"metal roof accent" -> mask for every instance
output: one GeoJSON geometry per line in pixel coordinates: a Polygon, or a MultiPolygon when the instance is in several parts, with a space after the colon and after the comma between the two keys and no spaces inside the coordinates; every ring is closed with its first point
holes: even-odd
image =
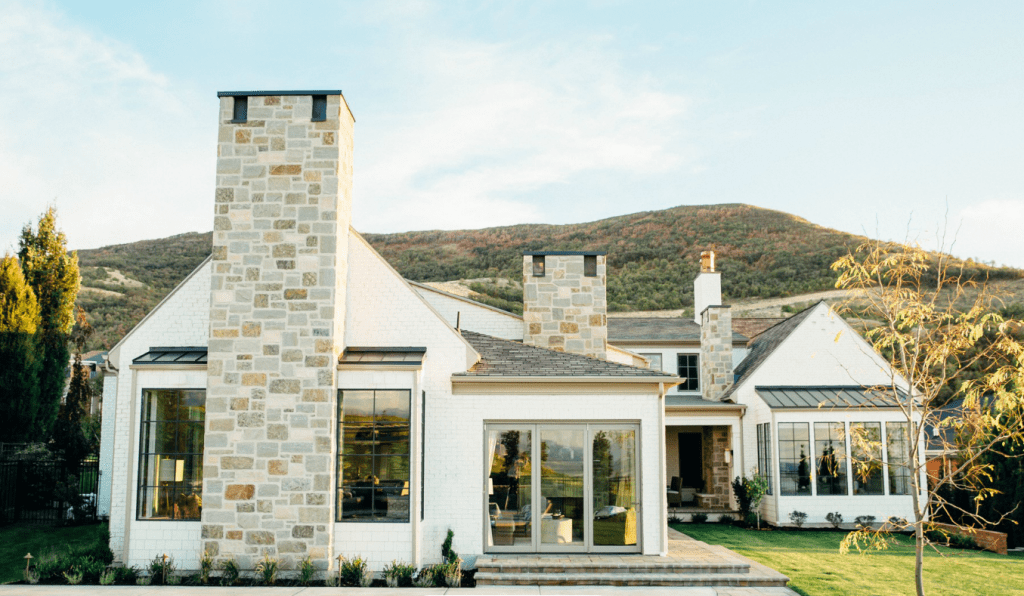
{"type": "Polygon", "coordinates": [[[263,91],[255,90],[253,91],[221,91],[217,92],[217,97],[256,96],[289,96],[322,95],[342,95],[342,90],[301,90],[263,91]]]}
{"type": "Polygon", "coordinates": [[[339,358],[339,364],[352,365],[416,365],[421,364],[426,351],[426,347],[348,347],[339,358]]]}
{"type": "MultiPolygon", "coordinates": [[[[699,325],[691,318],[631,317],[608,317],[608,342],[657,341],[700,342],[701,331],[699,325]]],[[[747,342],[747,337],[735,331],[733,331],[733,343],[743,343],[747,342]]]]}
{"type": "Polygon", "coordinates": [[[528,345],[515,341],[503,339],[463,330],[462,334],[481,355],[481,360],[468,371],[454,374],[454,378],[477,377],[488,377],[571,378],[597,378],[610,380],[623,379],[644,379],[656,382],[678,383],[680,379],[676,375],[620,364],[576,354],[551,350],[528,345]]]}
{"type": "Polygon", "coordinates": [[[208,347],[151,347],[149,351],[133,360],[132,364],[164,365],[163,364],[173,365],[188,364],[207,364],[208,347]]]}
{"type": "Polygon", "coordinates": [[[892,408],[897,406],[896,401],[907,398],[906,393],[901,390],[894,395],[891,388],[856,386],[755,386],[756,393],[773,409],[800,408],[821,408],[825,407],[842,408],[873,407],[878,408],[892,408]]]}
{"type": "Polygon", "coordinates": [[[522,255],[527,256],[607,256],[607,251],[524,251],[522,255]]]}

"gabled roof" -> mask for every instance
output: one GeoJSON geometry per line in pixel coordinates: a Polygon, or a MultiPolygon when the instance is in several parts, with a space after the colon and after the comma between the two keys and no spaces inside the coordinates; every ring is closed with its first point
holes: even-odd
{"type": "Polygon", "coordinates": [[[564,377],[622,379],[639,379],[674,384],[680,381],[677,376],[570,353],[556,351],[528,345],[515,341],[497,338],[463,329],[462,335],[481,354],[481,360],[465,373],[457,373],[452,377],[546,377],[553,378],[564,377]]]}
{"type": "Polygon", "coordinates": [[[758,395],[771,409],[800,408],[839,408],[862,407],[889,408],[896,407],[896,399],[906,399],[906,394],[901,391],[897,392],[895,400],[891,388],[883,388],[856,386],[756,386],[755,390],[758,395]]]}
{"type": "Polygon", "coordinates": [[[817,306],[820,302],[791,317],[780,322],[763,332],[750,342],[747,355],[741,363],[734,369],[734,383],[722,396],[722,400],[727,400],[739,385],[757,369],[807,317],[812,310],[817,306]]]}
{"type": "MultiPolygon", "coordinates": [[[[652,341],[700,342],[700,326],[691,319],[678,317],[674,318],[646,317],[609,317],[607,321],[608,325],[608,342],[652,341]]],[[[733,335],[733,342],[745,342],[748,338],[734,330],[733,335]]]]}

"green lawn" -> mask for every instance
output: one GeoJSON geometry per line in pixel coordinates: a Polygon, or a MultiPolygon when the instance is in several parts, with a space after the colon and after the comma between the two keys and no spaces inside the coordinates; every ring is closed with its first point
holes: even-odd
{"type": "Polygon", "coordinates": [[[70,527],[54,527],[43,525],[21,525],[0,527],[0,583],[7,583],[21,580],[25,564],[24,555],[30,552],[34,557],[38,557],[49,551],[58,549],[66,545],[81,546],[91,544],[98,540],[103,526],[99,523],[90,525],[70,527]]]}
{"type": "MultiPolygon", "coordinates": [[[[773,568],[790,577],[790,587],[804,596],[840,595],[845,596],[914,595],[914,552],[912,539],[901,537],[899,545],[882,552],[840,555],[837,548],[845,533],[826,531],[749,530],[717,524],[679,524],[672,527],[698,540],[727,547],[741,554],[773,568]]],[[[925,587],[927,594],[946,596],[1004,596],[1010,594],[1024,594],[1024,557],[999,555],[976,551],[964,551],[940,547],[941,554],[926,550],[924,565],[925,587]]]]}

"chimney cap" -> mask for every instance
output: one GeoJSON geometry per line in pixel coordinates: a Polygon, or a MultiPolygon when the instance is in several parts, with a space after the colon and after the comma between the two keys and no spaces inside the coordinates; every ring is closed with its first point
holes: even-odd
{"type": "Polygon", "coordinates": [[[545,256],[549,255],[554,256],[606,256],[608,252],[602,251],[524,251],[523,256],[545,256]]]}
{"type": "Polygon", "coordinates": [[[263,91],[255,90],[253,91],[221,91],[217,92],[217,97],[265,96],[301,96],[324,95],[342,95],[342,90],[293,90],[263,91]]]}
{"type": "Polygon", "coordinates": [[[702,251],[700,256],[701,268],[701,273],[715,272],[715,254],[713,250],[709,250],[705,251],[702,251]]]}

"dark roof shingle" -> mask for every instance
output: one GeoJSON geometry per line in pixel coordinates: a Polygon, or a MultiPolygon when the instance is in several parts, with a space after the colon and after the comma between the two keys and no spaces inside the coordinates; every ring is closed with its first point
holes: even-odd
{"type": "Polygon", "coordinates": [[[750,342],[747,353],[744,359],[734,370],[734,383],[722,396],[722,400],[728,400],[737,387],[763,363],[807,316],[818,305],[816,304],[795,315],[776,324],[763,332],[750,342]]]}
{"type": "MultiPolygon", "coordinates": [[[[691,319],[687,318],[635,317],[608,317],[608,339],[609,343],[635,341],[663,341],[700,342],[700,326],[691,319]]],[[[743,342],[747,340],[746,336],[733,330],[733,342],[743,342]]]]}
{"type": "Polygon", "coordinates": [[[535,377],[568,377],[647,378],[661,378],[667,381],[679,380],[677,376],[648,369],[634,367],[571,353],[561,352],[527,345],[520,342],[493,337],[462,329],[462,335],[481,356],[481,360],[468,371],[454,376],[535,377]]]}

